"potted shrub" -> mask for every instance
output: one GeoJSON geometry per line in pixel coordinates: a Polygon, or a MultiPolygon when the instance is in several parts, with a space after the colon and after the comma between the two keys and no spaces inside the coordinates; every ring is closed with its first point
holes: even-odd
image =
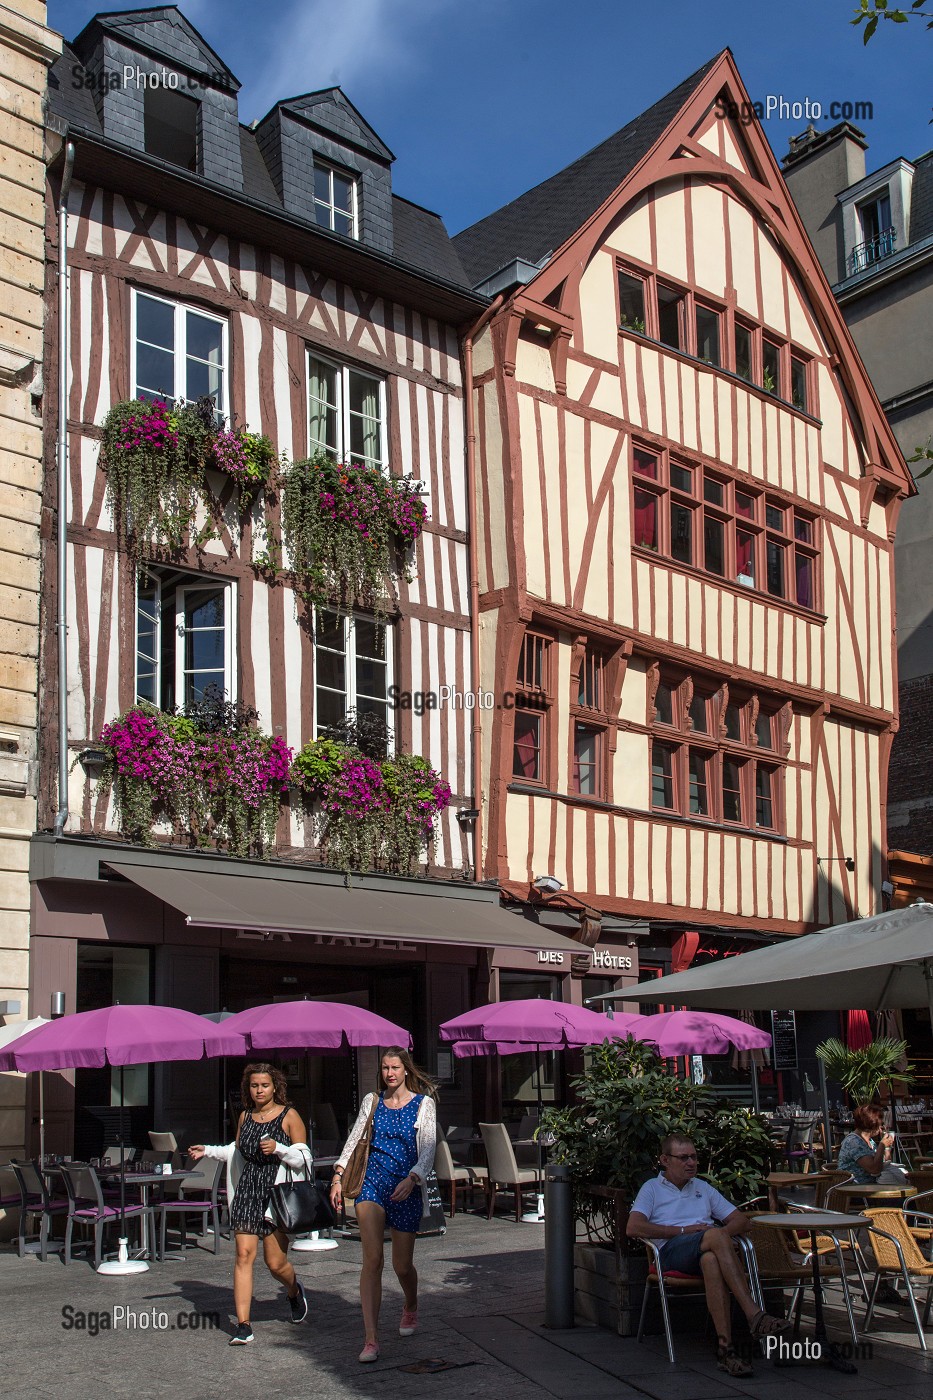
{"type": "Polygon", "coordinates": [[[856,1106],[874,1102],[883,1084],[896,1080],[906,1084],[912,1080],[912,1068],[906,1060],[907,1041],[882,1037],[859,1049],[848,1049],[839,1038],[828,1039],[816,1048],[816,1055],[825,1064],[827,1076],[842,1087],[856,1106]]]}

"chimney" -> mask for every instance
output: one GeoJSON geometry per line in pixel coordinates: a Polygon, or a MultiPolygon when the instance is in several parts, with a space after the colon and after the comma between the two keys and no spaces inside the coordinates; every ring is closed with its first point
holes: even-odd
{"type": "Polygon", "coordinates": [[[843,122],[829,130],[820,132],[811,124],[800,135],[791,138],[789,150],[782,163],[786,183],[803,221],[818,258],[831,284],[844,280],[846,266],[842,214],[837,195],[865,177],[866,170],[865,153],[867,142],[864,134],[848,122],[843,122]]]}

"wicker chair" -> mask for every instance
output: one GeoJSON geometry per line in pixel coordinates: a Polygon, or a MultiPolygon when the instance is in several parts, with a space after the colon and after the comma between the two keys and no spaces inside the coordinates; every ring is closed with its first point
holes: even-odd
{"type": "MultiPolygon", "coordinates": [[[[793,1292],[787,1316],[795,1315],[795,1326],[799,1325],[803,1286],[812,1280],[811,1256],[803,1256],[792,1251],[788,1243],[788,1235],[783,1231],[756,1223],[756,1217],[752,1216],[748,1238],[755,1252],[759,1280],[793,1286],[793,1292]]],[[[844,1258],[840,1251],[834,1260],[820,1258],[820,1277],[822,1285],[832,1281],[840,1281],[853,1342],[857,1346],[857,1335],[848,1284],[844,1269],[844,1258]]]]}
{"type": "Polygon", "coordinates": [[[918,1194],[905,1202],[903,1210],[915,1238],[929,1259],[933,1242],[933,1169],[923,1169],[908,1173],[908,1179],[911,1185],[916,1186],[918,1194]]]}
{"type": "Polygon", "coordinates": [[[928,1350],[923,1329],[928,1325],[933,1301],[933,1264],[925,1259],[902,1211],[895,1209],[876,1208],[864,1211],[871,1221],[870,1233],[876,1268],[865,1318],[864,1331],[868,1333],[882,1280],[885,1276],[898,1278],[904,1283],[921,1349],[928,1350]],[[927,1295],[922,1322],[918,1313],[912,1285],[914,1281],[927,1284],[927,1295]]]}

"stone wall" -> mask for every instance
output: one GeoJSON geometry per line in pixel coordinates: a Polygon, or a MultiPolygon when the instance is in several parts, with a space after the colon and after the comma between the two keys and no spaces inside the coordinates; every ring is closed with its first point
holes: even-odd
{"type": "MultiPolygon", "coordinates": [[[[47,29],[45,0],[13,0],[12,5],[0,5],[0,111],[3,131],[0,158],[0,206],[6,215],[0,227],[0,1000],[20,1000],[22,1017],[27,1016],[29,916],[28,843],[36,824],[35,774],[40,570],[40,510],[42,459],[42,352],[45,268],[45,211],[44,106],[47,67],[61,54],[61,37],[47,29]]],[[[24,1077],[4,1074],[0,1078],[0,1161],[22,1153],[26,1142],[24,1077]]],[[[19,1017],[0,1017],[0,1025],[19,1017]]]]}

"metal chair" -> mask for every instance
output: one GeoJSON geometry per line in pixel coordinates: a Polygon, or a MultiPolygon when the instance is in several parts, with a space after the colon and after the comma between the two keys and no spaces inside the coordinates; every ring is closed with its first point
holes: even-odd
{"type": "Polygon", "coordinates": [[[0,1208],[6,1212],[17,1210],[19,1217],[19,1232],[18,1239],[22,1244],[19,1250],[20,1257],[23,1257],[25,1251],[23,1237],[23,1220],[25,1212],[22,1189],[10,1163],[0,1164],[0,1172],[7,1172],[13,1176],[12,1186],[16,1189],[0,1194],[0,1208]]]}
{"type": "Polygon", "coordinates": [[[481,1167],[475,1168],[459,1165],[454,1162],[448,1142],[441,1137],[436,1142],[434,1165],[438,1183],[450,1188],[450,1217],[455,1216],[457,1191],[472,1194],[478,1185],[486,1186],[488,1174],[487,1169],[481,1167]]]}
{"type": "Polygon", "coordinates": [[[929,1324],[933,1295],[933,1263],[925,1259],[902,1211],[893,1209],[877,1208],[863,1212],[872,1222],[870,1229],[872,1249],[875,1257],[876,1271],[866,1312],[864,1331],[868,1332],[883,1277],[892,1275],[904,1282],[921,1350],[928,1350],[923,1328],[929,1324]],[[922,1323],[918,1313],[912,1285],[915,1280],[927,1284],[927,1294],[922,1323]]]}
{"type": "Polygon", "coordinates": [[[796,1171],[799,1167],[804,1172],[817,1171],[817,1160],[814,1148],[814,1138],[819,1122],[815,1119],[791,1122],[788,1127],[783,1153],[790,1169],[796,1171]]]}
{"type": "MultiPolygon", "coordinates": [[[[68,1197],[68,1210],[63,1261],[67,1265],[71,1260],[72,1237],[74,1226],[93,1227],[95,1267],[101,1264],[103,1231],[109,1225],[120,1224],[121,1212],[119,1206],[106,1203],[95,1168],[64,1165],[62,1171],[68,1197]]],[[[131,1201],[125,1205],[125,1218],[140,1220],[140,1247],[145,1248],[145,1225],[149,1227],[149,1240],[155,1241],[155,1218],[152,1206],[131,1201]]]]}
{"type": "Polygon", "coordinates": [[[930,1259],[933,1248],[933,1170],[926,1169],[921,1171],[915,1171],[908,1174],[909,1183],[918,1188],[918,1194],[904,1202],[903,1212],[914,1237],[926,1257],[930,1259]]]}
{"type": "Polygon", "coordinates": [[[154,1151],[174,1154],[178,1152],[178,1145],[174,1133],[170,1131],[159,1131],[149,1130],[148,1134],[151,1146],[154,1151]]]}
{"type": "Polygon", "coordinates": [[[705,1287],[702,1275],[690,1275],[677,1271],[664,1271],[662,1265],[662,1246],[655,1241],[647,1239],[643,1241],[649,1252],[649,1266],[644,1290],[636,1340],[640,1343],[643,1338],[649,1298],[652,1285],[656,1287],[659,1295],[668,1354],[671,1364],[675,1364],[676,1360],[670,1319],[668,1290],[672,1290],[677,1296],[705,1296],[705,1287]]]}
{"type": "Polygon", "coordinates": [[[220,1231],[220,1213],[219,1192],[225,1172],[225,1161],[218,1160],[213,1163],[214,1168],[212,1180],[198,1189],[198,1194],[186,1195],[183,1183],[177,1199],[163,1199],[156,1207],[160,1220],[159,1250],[161,1258],[165,1258],[168,1215],[173,1212],[181,1216],[180,1229],[182,1250],[186,1249],[187,1237],[186,1233],[187,1215],[200,1214],[202,1224],[201,1234],[206,1234],[207,1216],[211,1217],[213,1237],[212,1253],[217,1254],[220,1231]]]}
{"type": "Polygon", "coordinates": [[[21,1206],[20,1231],[18,1238],[18,1252],[20,1257],[25,1256],[27,1244],[37,1240],[39,1244],[39,1257],[44,1262],[47,1257],[47,1246],[50,1229],[54,1218],[67,1216],[69,1205],[68,1199],[51,1193],[37,1162],[11,1160],[9,1165],[19,1186],[21,1206]],[[39,1232],[30,1234],[26,1229],[27,1216],[38,1217],[40,1222],[39,1232]]]}
{"type": "Polygon", "coordinates": [[[521,1201],[523,1191],[537,1191],[538,1173],[536,1169],[519,1168],[505,1125],[501,1123],[479,1123],[480,1130],[486,1151],[488,1170],[487,1192],[488,1196],[488,1220],[493,1217],[496,1193],[501,1189],[511,1189],[514,1193],[516,1221],[520,1221],[522,1208],[521,1201]]]}

